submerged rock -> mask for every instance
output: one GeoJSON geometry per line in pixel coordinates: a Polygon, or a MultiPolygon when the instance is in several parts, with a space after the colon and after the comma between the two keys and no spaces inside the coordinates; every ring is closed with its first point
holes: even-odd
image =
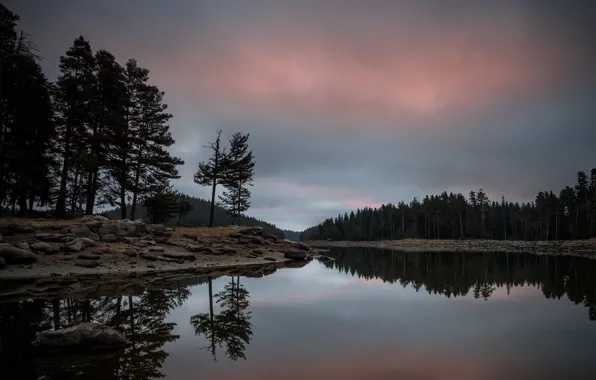
{"type": "Polygon", "coordinates": [[[22,249],[10,246],[2,245],[4,246],[0,246],[0,256],[5,260],[7,264],[28,264],[36,262],[38,259],[37,255],[29,251],[22,249]]]}
{"type": "Polygon", "coordinates": [[[117,330],[102,324],[87,322],[71,327],[53,331],[40,332],[32,343],[37,352],[43,354],[49,354],[70,353],[74,352],[81,353],[87,353],[117,350],[125,346],[129,343],[125,336],[117,330]]]}

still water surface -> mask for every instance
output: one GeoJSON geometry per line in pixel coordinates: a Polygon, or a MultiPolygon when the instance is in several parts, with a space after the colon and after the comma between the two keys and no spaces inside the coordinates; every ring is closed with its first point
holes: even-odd
{"type": "Polygon", "coordinates": [[[0,304],[0,378],[13,379],[112,379],[330,379],[388,379],[481,380],[596,379],[596,260],[508,254],[403,253],[361,249],[337,249],[329,253],[337,260],[325,263],[313,262],[301,269],[283,269],[263,278],[228,277],[195,279],[165,288],[144,290],[136,295],[117,294],[113,297],[90,300],[61,299],[0,304]],[[115,357],[96,357],[94,361],[45,359],[32,358],[27,347],[36,331],[69,325],[82,320],[91,320],[118,326],[134,344],[115,357]]]}

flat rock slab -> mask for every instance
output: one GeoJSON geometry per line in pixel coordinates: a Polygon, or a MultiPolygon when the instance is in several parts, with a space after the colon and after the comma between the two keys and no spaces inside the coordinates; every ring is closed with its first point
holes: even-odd
{"type": "Polygon", "coordinates": [[[37,255],[29,251],[22,249],[10,246],[2,245],[4,246],[0,246],[0,256],[5,260],[7,264],[28,264],[36,262],[38,259],[37,255]]]}
{"type": "Polygon", "coordinates": [[[78,352],[79,353],[88,353],[117,350],[127,345],[129,342],[123,334],[117,330],[101,324],[88,322],[71,327],[53,331],[46,331],[38,334],[32,345],[39,354],[54,354],[78,352]]]}
{"type": "Polygon", "coordinates": [[[174,259],[178,259],[189,260],[193,261],[196,260],[196,256],[193,253],[189,252],[181,252],[168,251],[161,253],[161,256],[174,259]]]}
{"type": "Polygon", "coordinates": [[[275,258],[266,256],[262,258],[265,260],[270,261],[277,261],[275,258]]]}

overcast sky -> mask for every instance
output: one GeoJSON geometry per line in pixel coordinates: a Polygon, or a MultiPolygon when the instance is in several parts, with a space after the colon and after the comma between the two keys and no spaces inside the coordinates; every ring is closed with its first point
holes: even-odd
{"type": "Polygon", "coordinates": [[[472,189],[484,188],[493,199],[503,196],[516,201],[533,200],[538,190],[557,190],[575,181],[576,172],[596,167],[596,3],[582,0],[510,0],[488,1],[466,0],[109,0],[6,0],[2,3],[21,16],[20,27],[30,34],[44,59],[43,66],[50,80],[56,79],[58,59],[80,34],[90,41],[93,49],[109,49],[121,63],[132,57],[151,71],[151,81],[166,92],[166,101],[174,116],[170,124],[176,144],[171,151],[186,160],[176,187],[187,193],[207,199],[210,190],[194,184],[192,178],[198,161],[207,159],[210,152],[201,146],[214,139],[218,128],[227,140],[233,132],[251,133],[250,143],[257,161],[251,208],[248,214],[290,229],[300,230],[330,216],[359,207],[393,203],[447,190],[467,193],[472,189]]]}

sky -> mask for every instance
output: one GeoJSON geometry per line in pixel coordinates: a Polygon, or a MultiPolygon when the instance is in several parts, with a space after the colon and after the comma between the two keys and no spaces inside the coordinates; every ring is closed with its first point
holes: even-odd
{"type": "Polygon", "coordinates": [[[151,82],[167,93],[165,100],[174,116],[169,125],[176,142],[170,151],[186,161],[174,186],[189,194],[207,199],[211,191],[192,182],[198,161],[206,160],[211,152],[202,146],[215,139],[218,128],[226,141],[235,132],[250,133],[249,143],[256,159],[252,204],[247,214],[288,229],[301,230],[338,213],[369,206],[406,201],[444,191],[467,192],[483,188],[492,199],[506,198],[515,201],[532,201],[538,191],[556,191],[575,182],[577,170],[587,171],[596,166],[596,43],[596,3],[580,0],[511,0],[489,1],[461,0],[166,0],[90,1],[66,0],[6,0],[2,3],[22,17],[19,27],[28,32],[43,58],[42,65],[49,79],[57,78],[59,58],[80,34],[90,41],[93,50],[107,49],[122,63],[132,57],[150,71],[151,82]]]}

